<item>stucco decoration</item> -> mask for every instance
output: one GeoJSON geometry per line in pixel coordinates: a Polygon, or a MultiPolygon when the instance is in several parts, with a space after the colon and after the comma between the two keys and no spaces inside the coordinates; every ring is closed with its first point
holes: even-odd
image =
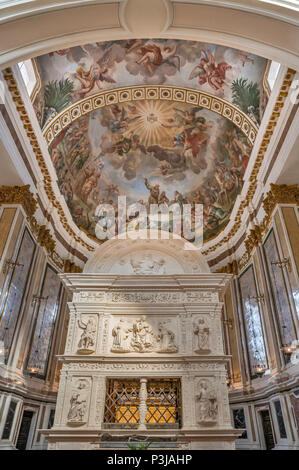
{"type": "Polygon", "coordinates": [[[169,239],[164,239],[158,238],[162,234],[158,231],[140,231],[139,235],[144,238],[138,238],[138,232],[129,233],[128,239],[123,239],[116,237],[110,240],[98,248],[95,252],[89,259],[84,268],[84,273],[122,274],[133,275],[151,275],[190,274],[209,273],[210,270],[204,257],[199,250],[194,250],[192,244],[185,241],[181,237],[169,234],[169,239]],[[151,235],[156,238],[151,239],[147,238],[151,235]]]}

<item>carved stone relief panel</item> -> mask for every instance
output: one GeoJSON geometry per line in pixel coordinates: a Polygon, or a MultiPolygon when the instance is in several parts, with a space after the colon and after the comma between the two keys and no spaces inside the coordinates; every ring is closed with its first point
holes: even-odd
{"type": "Polygon", "coordinates": [[[72,377],[67,415],[66,419],[68,426],[80,426],[86,424],[88,420],[88,410],[90,398],[91,382],[91,377],[72,377]]]}
{"type": "Polygon", "coordinates": [[[229,405],[229,401],[228,390],[226,380],[227,376],[225,375],[227,374],[223,372],[219,374],[218,379],[218,383],[217,387],[219,396],[221,396],[221,401],[219,404],[219,422],[221,419],[223,425],[231,425],[231,419],[229,405]]]}
{"type": "Polygon", "coordinates": [[[113,353],[128,353],[132,352],[145,353],[174,353],[178,352],[177,325],[176,319],[170,318],[161,319],[154,316],[147,316],[143,315],[139,317],[127,318],[114,317],[111,321],[110,351],[113,353]]]}
{"type": "Polygon", "coordinates": [[[72,348],[75,333],[77,329],[77,312],[76,312],[72,309],[70,309],[69,316],[69,320],[67,338],[65,348],[65,354],[71,354],[73,347],[72,348]]]}
{"type": "Polygon", "coordinates": [[[183,411],[182,409],[184,428],[194,426],[195,422],[194,416],[195,416],[194,390],[194,379],[193,375],[187,374],[188,375],[183,375],[181,380],[182,386],[182,395],[183,399],[182,401],[183,411]]]}
{"type": "Polygon", "coordinates": [[[104,377],[99,377],[97,380],[97,392],[95,410],[95,424],[98,425],[103,421],[104,408],[105,404],[106,384],[106,378],[104,377]]]}
{"type": "Polygon", "coordinates": [[[193,349],[195,353],[200,354],[207,354],[211,352],[211,330],[209,326],[209,321],[207,316],[200,316],[193,318],[193,343],[194,347],[193,349]]]}
{"type": "Polygon", "coordinates": [[[81,314],[81,316],[78,316],[77,327],[77,348],[76,350],[77,354],[91,354],[95,352],[96,348],[97,335],[98,319],[98,315],[94,314],[81,314]]]}
{"type": "Polygon", "coordinates": [[[101,351],[103,355],[106,352],[107,348],[107,344],[109,340],[109,330],[110,316],[106,315],[104,315],[102,322],[101,336],[100,341],[101,339],[101,351]]]}
{"type": "Polygon", "coordinates": [[[218,419],[218,402],[217,398],[216,385],[213,378],[204,378],[200,377],[195,382],[195,388],[196,410],[196,420],[198,424],[208,426],[217,424],[218,419]]]}
{"type": "Polygon", "coordinates": [[[112,266],[109,272],[111,273],[134,274],[160,274],[183,273],[183,269],[174,258],[162,252],[150,250],[144,250],[140,251],[137,251],[128,255],[124,256],[112,266]]]}
{"type": "Polygon", "coordinates": [[[63,407],[64,399],[66,392],[68,376],[68,373],[66,369],[63,369],[64,366],[62,366],[62,370],[60,375],[59,388],[58,394],[57,397],[55,413],[54,422],[54,426],[59,426],[61,423],[63,416],[63,407]]]}

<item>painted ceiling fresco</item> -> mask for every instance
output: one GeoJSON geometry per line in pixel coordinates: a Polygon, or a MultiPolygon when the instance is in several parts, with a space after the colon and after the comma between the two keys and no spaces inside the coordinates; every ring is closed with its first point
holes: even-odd
{"type": "MultiPolygon", "coordinates": [[[[243,178],[250,156],[252,143],[241,127],[220,113],[189,101],[152,99],[148,95],[146,99],[119,101],[89,111],[66,126],[52,140],[49,148],[52,162],[56,170],[58,186],[65,199],[75,223],[90,235],[94,237],[97,220],[96,209],[100,203],[110,203],[116,207],[118,195],[126,195],[128,204],[139,202],[147,205],[152,202],[169,205],[173,202],[204,203],[204,240],[215,236],[227,225],[235,201],[243,186],[243,178]]],[[[190,41],[174,40],[138,40],[97,43],[60,50],[37,58],[36,63],[41,81],[41,88],[34,100],[34,107],[41,127],[45,129],[63,111],[77,102],[81,102],[106,90],[149,85],[171,86],[197,90],[231,103],[249,117],[254,126],[259,125],[267,100],[263,86],[267,63],[265,59],[233,49],[190,41]]]]}

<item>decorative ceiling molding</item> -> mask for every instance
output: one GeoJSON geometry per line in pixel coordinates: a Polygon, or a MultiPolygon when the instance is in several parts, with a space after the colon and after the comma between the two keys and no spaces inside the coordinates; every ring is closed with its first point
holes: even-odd
{"type": "Polygon", "coordinates": [[[267,126],[249,179],[249,186],[245,198],[241,201],[234,220],[234,224],[227,235],[223,237],[220,241],[203,252],[204,256],[214,251],[230,240],[238,231],[242,224],[242,216],[246,207],[248,207],[249,203],[253,198],[257,188],[258,182],[257,178],[266,152],[279,117],[293,80],[294,76],[296,72],[292,69],[288,69],[282,84],[272,113],[267,126]]]}
{"type": "Polygon", "coordinates": [[[39,225],[34,215],[37,208],[37,203],[30,190],[29,184],[24,186],[0,186],[0,205],[5,204],[20,204],[23,208],[26,214],[29,225],[33,235],[39,245],[45,248],[48,253],[50,258],[59,269],[63,269],[64,262],[55,250],[56,242],[51,235],[49,229],[44,225],[39,225]]]}
{"type": "Polygon", "coordinates": [[[271,225],[273,213],[278,204],[294,204],[299,206],[299,184],[289,185],[281,184],[283,185],[271,184],[270,189],[263,201],[263,207],[266,214],[260,224],[255,224],[253,229],[251,229],[244,243],[245,245],[245,251],[239,259],[228,263],[220,268],[217,269],[216,272],[237,275],[246,267],[250,260],[253,250],[262,243],[271,225]]]}
{"type": "MultiPolygon", "coordinates": [[[[294,204],[299,206],[299,184],[289,185],[281,184],[283,185],[271,184],[270,189],[263,201],[263,207],[266,214],[262,221],[259,225],[254,225],[254,228],[250,230],[250,232],[245,241],[245,245],[246,251],[238,261],[239,270],[242,270],[248,263],[251,257],[251,255],[255,247],[262,243],[264,238],[267,233],[272,221],[272,215],[275,209],[278,204],[294,204]]],[[[220,271],[224,273],[228,271],[220,271]]]]}
{"type": "Polygon", "coordinates": [[[224,266],[216,270],[216,272],[229,274],[238,275],[238,264],[236,260],[232,260],[234,261],[228,263],[224,266]]]}
{"type": "Polygon", "coordinates": [[[253,146],[257,135],[258,129],[254,122],[243,112],[238,107],[223,99],[216,97],[211,94],[188,88],[171,86],[134,86],[115,89],[98,93],[90,97],[81,100],[71,105],[62,111],[49,122],[43,131],[43,134],[49,146],[60,133],[72,123],[87,114],[104,107],[125,102],[147,100],[154,100],[171,101],[185,103],[195,106],[199,106],[218,114],[229,120],[239,128],[246,137],[250,145],[253,146]]]}
{"type": "Polygon", "coordinates": [[[251,53],[264,56],[293,68],[298,68],[299,64],[297,35],[298,37],[299,10],[289,8],[289,1],[276,2],[253,0],[99,0],[33,0],[6,0],[0,7],[0,68],[4,68],[26,59],[66,47],[103,40],[110,40],[141,37],[161,37],[202,40],[232,47],[238,47],[251,53]]]}
{"type": "Polygon", "coordinates": [[[46,225],[39,225],[34,215],[37,209],[37,202],[30,190],[29,184],[24,186],[0,186],[0,205],[7,204],[21,205],[23,208],[27,217],[27,221],[30,227],[32,233],[38,245],[45,248],[51,260],[59,270],[63,270],[65,272],[69,272],[73,273],[82,272],[82,269],[73,262],[68,259],[64,259],[59,255],[55,249],[56,245],[56,241],[55,241],[46,225]]]}
{"type": "Polygon", "coordinates": [[[43,177],[43,186],[49,200],[57,211],[61,222],[64,228],[72,238],[90,251],[94,251],[94,248],[85,242],[81,237],[77,236],[73,229],[70,226],[68,222],[63,209],[60,203],[55,196],[52,186],[52,180],[43,155],[25,107],[12,71],[9,67],[3,71],[3,76],[8,85],[8,89],[11,94],[24,128],[28,137],[43,177]]]}
{"type": "MultiPolygon", "coordinates": [[[[202,250],[205,256],[213,252],[231,239],[235,235],[242,225],[242,216],[245,209],[249,204],[253,197],[257,188],[257,177],[275,127],[278,120],[293,79],[295,74],[294,70],[288,69],[280,89],[273,111],[262,140],[249,180],[250,184],[245,198],[240,203],[234,222],[233,226],[227,235],[223,237],[220,241],[206,250],[202,250]]],[[[40,168],[44,176],[44,189],[49,199],[57,210],[59,216],[62,224],[71,237],[73,237],[77,242],[86,247],[89,251],[93,251],[94,247],[87,244],[81,237],[77,236],[67,221],[63,208],[55,196],[51,183],[51,178],[31,124],[11,69],[6,69],[3,74],[16,106],[24,127],[31,144],[40,168]]],[[[166,89],[169,87],[161,87],[166,89]]],[[[105,94],[110,94],[110,91],[105,94]]],[[[94,99],[93,96],[90,100],[94,99]]]]}

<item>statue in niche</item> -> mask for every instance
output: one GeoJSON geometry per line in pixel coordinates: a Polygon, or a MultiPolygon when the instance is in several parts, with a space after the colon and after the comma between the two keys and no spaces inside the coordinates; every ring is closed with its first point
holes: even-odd
{"type": "Polygon", "coordinates": [[[95,346],[96,324],[96,319],[92,316],[91,315],[88,319],[87,323],[85,323],[81,320],[78,320],[78,324],[81,329],[83,329],[78,345],[78,353],[85,354],[89,354],[95,351],[95,346]]]}
{"type": "Polygon", "coordinates": [[[156,337],[151,327],[146,321],[146,317],[143,316],[134,322],[132,327],[127,330],[128,333],[131,333],[132,337],[130,343],[130,345],[134,351],[143,352],[152,352],[154,349],[156,341],[156,337]]]}
{"type": "Polygon", "coordinates": [[[197,343],[196,347],[195,352],[200,353],[206,353],[210,352],[210,332],[209,328],[204,326],[204,320],[200,319],[199,319],[197,323],[198,324],[194,324],[193,331],[194,334],[197,338],[197,343]]]}
{"type": "Polygon", "coordinates": [[[111,350],[111,352],[129,352],[130,350],[127,345],[128,333],[125,329],[124,324],[124,320],[120,319],[118,324],[112,329],[113,342],[111,350]]]}
{"type": "Polygon", "coordinates": [[[196,396],[198,403],[198,423],[215,424],[217,420],[218,408],[216,396],[211,390],[209,381],[203,379],[199,381],[198,385],[199,387],[199,391],[196,396]]]}
{"type": "Polygon", "coordinates": [[[158,326],[158,332],[159,330],[158,336],[159,348],[158,352],[162,353],[166,352],[173,353],[178,351],[177,345],[175,343],[175,334],[171,331],[165,326],[165,322],[160,322],[158,326]]]}
{"type": "Polygon", "coordinates": [[[142,254],[136,254],[130,258],[130,263],[135,274],[165,274],[165,261],[163,258],[159,258],[155,256],[151,253],[144,253],[142,254]]]}
{"type": "Polygon", "coordinates": [[[81,423],[81,425],[84,421],[84,419],[86,411],[86,399],[84,399],[79,392],[75,391],[72,395],[70,402],[70,409],[68,413],[67,418],[68,422],[81,423]]]}

